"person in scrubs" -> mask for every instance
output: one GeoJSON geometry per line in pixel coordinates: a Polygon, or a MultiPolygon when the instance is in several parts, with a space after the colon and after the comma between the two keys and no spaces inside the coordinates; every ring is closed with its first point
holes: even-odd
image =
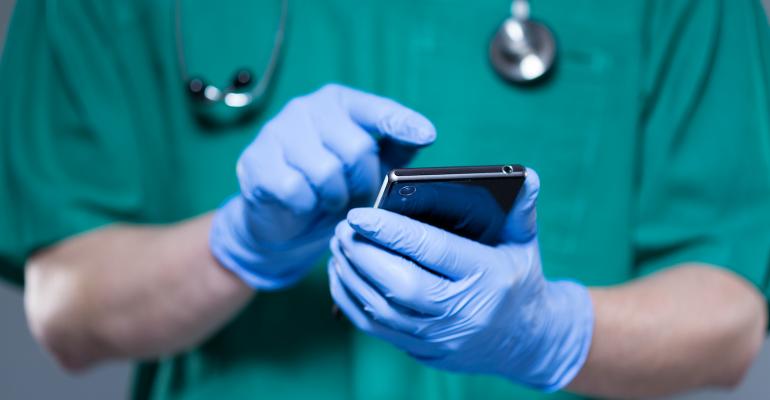
{"type": "Polygon", "coordinates": [[[559,43],[557,66],[547,81],[527,87],[514,86],[496,76],[486,57],[488,41],[508,9],[509,1],[291,1],[281,61],[264,104],[249,115],[234,117],[225,109],[202,110],[185,85],[186,76],[201,76],[223,88],[244,65],[256,71],[269,62],[281,1],[182,2],[178,15],[173,1],[17,1],[0,67],[0,273],[23,287],[31,333],[65,370],[79,371],[109,360],[137,360],[132,399],[272,398],[364,399],[559,399],[660,396],[705,387],[736,387],[750,366],[766,335],[770,252],[770,32],[759,0],[535,1],[531,15],[550,24],[559,43]],[[369,207],[385,171],[392,167],[503,164],[513,161],[531,169],[497,246],[483,245],[402,216],[369,207]],[[334,302],[348,318],[340,322],[329,314],[334,302]]]}

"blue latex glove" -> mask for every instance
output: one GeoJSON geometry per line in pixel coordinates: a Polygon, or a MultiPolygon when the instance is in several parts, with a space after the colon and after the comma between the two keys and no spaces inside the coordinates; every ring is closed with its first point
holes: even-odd
{"type": "Polygon", "coordinates": [[[325,250],[335,225],[351,206],[368,204],[372,202],[380,185],[384,170],[406,164],[419,148],[435,140],[435,130],[431,123],[421,115],[391,100],[337,85],[328,85],[313,93],[290,101],[281,112],[264,126],[255,140],[244,150],[237,164],[240,193],[223,205],[216,213],[211,230],[209,243],[212,253],[219,262],[254,288],[273,290],[291,285],[303,277],[325,250]]]}
{"type": "Polygon", "coordinates": [[[470,240],[389,211],[369,208],[352,209],[346,220],[338,224],[331,246],[333,253],[328,270],[332,295],[341,309],[359,329],[392,343],[427,365],[452,371],[500,375],[513,381],[546,391],[558,390],[570,382],[582,366],[589,351],[593,328],[593,310],[588,291],[584,286],[569,281],[548,281],[543,277],[536,233],[535,203],[539,187],[537,175],[530,169],[524,188],[506,221],[500,243],[493,247],[470,240]]]}

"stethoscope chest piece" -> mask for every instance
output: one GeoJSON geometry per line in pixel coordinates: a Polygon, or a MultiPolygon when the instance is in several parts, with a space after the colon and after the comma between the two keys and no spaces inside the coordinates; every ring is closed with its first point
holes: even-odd
{"type": "Polygon", "coordinates": [[[556,54],[556,45],[553,33],[546,25],[537,21],[530,20],[528,2],[519,0],[515,0],[512,5],[512,16],[503,22],[490,43],[489,50],[490,61],[495,71],[503,78],[515,84],[526,84],[535,82],[546,76],[553,67],[556,54]]]}

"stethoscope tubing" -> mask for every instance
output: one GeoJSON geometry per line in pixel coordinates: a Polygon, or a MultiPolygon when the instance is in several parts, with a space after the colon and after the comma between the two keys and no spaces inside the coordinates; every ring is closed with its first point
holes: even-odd
{"type": "MultiPolygon", "coordinates": [[[[510,15],[500,26],[490,42],[488,53],[494,71],[505,80],[516,85],[527,85],[539,81],[550,72],[553,67],[556,51],[556,44],[553,33],[544,23],[530,19],[530,0],[511,0],[510,15]]],[[[249,108],[262,103],[272,82],[279,63],[284,43],[289,10],[289,0],[282,0],[278,27],[275,33],[269,59],[257,83],[251,89],[245,90],[235,85],[227,88],[222,88],[206,83],[204,79],[191,77],[186,63],[182,30],[182,19],[181,0],[176,0],[174,13],[175,25],[175,42],[180,76],[188,86],[188,92],[196,102],[210,105],[223,104],[230,108],[249,108]]]]}

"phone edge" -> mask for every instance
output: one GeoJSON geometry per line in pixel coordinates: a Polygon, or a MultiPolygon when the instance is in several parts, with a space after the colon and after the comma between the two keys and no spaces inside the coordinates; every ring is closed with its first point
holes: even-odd
{"type": "Polygon", "coordinates": [[[391,184],[390,176],[393,171],[392,171],[386,175],[384,179],[379,192],[374,203],[373,208],[380,208],[381,201],[383,196],[386,191],[387,187],[391,184]]]}
{"type": "MultiPolygon", "coordinates": [[[[384,178],[374,204],[372,208],[380,208],[381,203],[384,195],[390,185],[397,182],[422,181],[428,180],[447,179],[480,178],[522,178],[526,179],[527,175],[526,167],[521,166],[521,169],[514,169],[511,173],[501,171],[480,173],[435,174],[427,175],[416,175],[402,176],[396,175],[396,169],[391,170],[384,178]]],[[[512,167],[520,166],[517,164],[512,165],[512,167]]],[[[502,167],[507,165],[502,165],[502,167]]]]}

